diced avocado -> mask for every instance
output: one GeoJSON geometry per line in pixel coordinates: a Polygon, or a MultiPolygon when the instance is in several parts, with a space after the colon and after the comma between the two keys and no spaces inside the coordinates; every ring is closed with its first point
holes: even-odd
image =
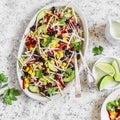
{"type": "Polygon", "coordinates": [[[39,93],[40,92],[38,87],[33,85],[29,85],[28,90],[33,93],[39,93]]]}
{"type": "Polygon", "coordinates": [[[45,16],[48,10],[46,9],[44,9],[38,13],[37,18],[37,22],[36,20],[37,24],[39,20],[45,16]]]}
{"type": "Polygon", "coordinates": [[[41,41],[41,45],[44,47],[48,46],[52,41],[52,37],[48,36],[50,37],[43,38],[45,39],[41,41]]]}
{"type": "Polygon", "coordinates": [[[72,81],[75,77],[75,71],[72,71],[70,75],[67,77],[63,78],[64,83],[65,82],[69,82],[72,81]]]}
{"type": "Polygon", "coordinates": [[[120,83],[120,69],[116,60],[115,59],[112,63],[112,67],[113,66],[115,70],[115,74],[114,77],[115,81],[119,81],[120,83]]]}
{"type": "Polygon", "coordinates": [[[38,27],[38,34],[42,33],[40,32],[45,32],[46,30],[47,25],[45,24],[41,25],[43,26],[38,27]]]}
{"type": "Polygon", "coordinates": [[[57,72],[58,71],[56,67],[55,69],[55,66],[49,62],[48,61],[48,65],[49,69],[55,72],[57,72]]]}

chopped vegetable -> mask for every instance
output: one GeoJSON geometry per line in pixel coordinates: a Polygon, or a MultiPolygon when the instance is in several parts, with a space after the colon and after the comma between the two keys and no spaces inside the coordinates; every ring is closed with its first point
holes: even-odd
{"type": "Polygon", "coordinates": [[[79,51],[80,51],[82,46],[81,47],[81,42],[75,42],[71,45],[73,45],[74,50],[79,51]]]}
{"type": "Polygon", "coordinates": [[[43,74],[41,70],[37,70],[36,73],[36,77],[38,78],[42,78],[43,76],[43,74]]]}
{"type": "Polygon", "coordinates": [[[103,47],[101,46],[97,47],[94,47],[92,51],[94,55],[94,56],[102,54],[103,50],[103,47]]]}
{"type": "Polygon", "coordinates": [[[52,95],[53,97],[53,95],[56,90],[56,88],[49,88],[48,87],[47,92],[51,98],[52,95]]]}

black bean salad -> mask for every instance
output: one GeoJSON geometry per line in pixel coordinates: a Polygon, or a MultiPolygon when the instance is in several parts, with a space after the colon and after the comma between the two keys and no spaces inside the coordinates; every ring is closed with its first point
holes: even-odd
{"type": "MultiPolygon", "coordinates": [[[[62,94],[63,89],[65,88],[67,84],[75,78],[75,74],[74,57],[75,52],[79,52],[82,48],[83,42],[84,42],[84,38],[83,27],[80,19],[76,13],[75,13],[73,8],[65,6],[66,7],[53,7],[49,9],[44,9],[40,11],[37,15],[36,20],[34,24],[30,29],[28,34],[24,35],[25,45],[24,51],[19,60],[19,65],[20,69],[22,72],[21,81],[22,79],[22,88],[24,89],[28,89],[30,92],[38,94],[45,96],[50,97],[56,94],[62,94]]],[[[80,62],[80,55],[77,56],[78,62],[80,62]]]]}

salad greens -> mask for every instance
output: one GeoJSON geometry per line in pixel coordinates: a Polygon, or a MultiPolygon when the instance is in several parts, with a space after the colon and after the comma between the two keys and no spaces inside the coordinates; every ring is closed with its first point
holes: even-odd
{"type": "MultiPolygon", "coordinates": [[[[64,88],[65,88],[67,84],[75,78],[75,67],[74,54],[79,51],[82,50],[84,38],[83,39],[84,35],[83,26],[81,20],[78,16],[74,11],[73,8],[67,7],[63,6],[65,7],[53,7],[49,9],[45,9],[40,11],[37,15],[35,23],[32,25],[29,31],[25,36],[25,48],[19,60],[21,64],[19,66],[22,72],[21,81],[22,79],[22,88],[24,89],[28,89],[30,92],[38,94],[45,96],[50,97],[56,94],[61,93],[64,88]]],[[[80,58],[78,58],[78,65],[80,62],[80,58]]]]}
{"type": "Polygon", "coordinates": [[[101,46],[97,47],[94,47],[92,51],[94,55],[94,56],[102,54],[103,50],[103,47],[101,46]]]}

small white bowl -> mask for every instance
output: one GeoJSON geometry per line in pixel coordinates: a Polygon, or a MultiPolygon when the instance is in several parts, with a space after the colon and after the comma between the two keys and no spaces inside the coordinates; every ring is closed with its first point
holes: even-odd
{"type": "MultiPolygon", "coordinates": [[[[96,65],[99,61],[100,62],[112,63],[113,60],[116,60],[120,68],[120,59],[116,57],[112,56],[107,56],[103,57],[96,61],[94,65],[93,66],[92,72],[94,77],[96,81],[96,85],[100,79],[104,76],[107,75],[107,74],[103,72],[103,71],[96,67],[96,65]]],[[[114,89],[120,87],[120,83],[115,81],[116,82],[111,83],[110,85],[105,88],[106,89],[114,89]]]]}

